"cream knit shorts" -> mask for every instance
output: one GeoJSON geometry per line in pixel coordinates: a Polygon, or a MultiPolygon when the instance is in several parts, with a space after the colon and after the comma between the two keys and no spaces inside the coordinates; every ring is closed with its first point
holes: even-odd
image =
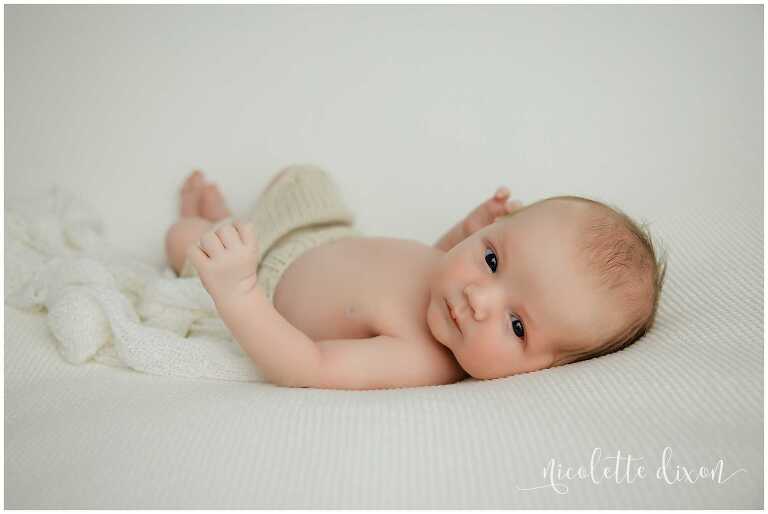
{"type": "MultiPolygon", "coordinates": [[[[344,202],[340,190],[328,173],[317,167],[309,165],[294,165],[281,170],[279,178],[264,191],[244,219],[252,222],[260,250],[257,282],[272,303],[278,282],[290,264],[306,251],[324,243],[348,237],[360,237],[364,235],[353,227],[355,218],[344,202]]],[[[197,277],[197,271],[187,258],[179,277],[197,277]]],[[[231,217],[215,223],[212,231],[232,221],[231,217]]]]}

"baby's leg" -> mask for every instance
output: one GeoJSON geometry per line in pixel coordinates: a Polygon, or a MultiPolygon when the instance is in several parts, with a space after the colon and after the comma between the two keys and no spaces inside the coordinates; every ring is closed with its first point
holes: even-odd
{"type": "MultiPolygon", "coordinates": [[[[181,189],[180,194],[181,203],[179,220],[171,226],[167,232],[165,241],[167,261],[176,274],[180,274],[186,260],[187,249],[192,245],[198,243],[202,235],[209,231],[219,220],[232,216],[220,192],[215,184],[207,184],[201,171],[195,171],[187,177],[181,189]]],[[[278,179],[287,172],[287,168],[276,174],[265,188],[262,195],[269,191],[278,179]]]]}
{"type": "Polygon", "coordinates": [[[200,217],[186,217],[180,219],[173,225],[169,229],[166,235],[165,244],[167,260],[172,269],[178,274],[180,274],[186,259],[186,253],[188,248],[192,245],[198,243],[203,234],[210,230],[215,223],[200,217]]]}
{"type": "Polygon", "coordinates": [[[231,215],[216,185],[206,183],[201,171],[195,171],[185,181],[180,192],[181,203],[179,220],[171,226],[167,232],[165,242],[167,261],[174,271],[179,274],[185,262],[187,249],[193,244],[197,244],[201,236],[209,230],[217,222],[231,215]]]}

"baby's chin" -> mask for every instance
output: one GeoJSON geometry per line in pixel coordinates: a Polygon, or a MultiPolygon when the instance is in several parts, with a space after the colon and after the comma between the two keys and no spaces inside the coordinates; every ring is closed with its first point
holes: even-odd
{"type": "Polygon", "coordinates": [[[442,301],[441,298],[432,297],[432,299],[428,307],[426,318],[426,324],[434,340],[447,347],[450,348],[449,341],[446,339],[448,335],[443,313],[442,306],[438,303],[442,301]]]}

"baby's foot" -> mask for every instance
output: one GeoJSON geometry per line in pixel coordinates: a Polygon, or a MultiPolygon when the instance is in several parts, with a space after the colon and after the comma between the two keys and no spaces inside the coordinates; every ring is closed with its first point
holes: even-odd
{"type": "Polygon", "coordinates": [[[199,206],[201,196],[205,182],[202,172],[196,170],[188,176],[183,185],[180,194],[181,203],[180,212],[180,217],[195,217],[200,215],[199,206]]]}
{"type": "Polygon", "coordinates": [[[228,217],[232,214],[227,207],[223,198],[218,188],[215,184],[206,184],[203,188],[200,198],[199,207],[199,215],[206,219],[216,222],[228,217]]]}

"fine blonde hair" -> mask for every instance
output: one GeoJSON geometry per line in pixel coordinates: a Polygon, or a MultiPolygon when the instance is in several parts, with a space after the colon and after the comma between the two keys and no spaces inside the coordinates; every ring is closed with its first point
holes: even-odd
{"type": "Polygon", "coordinates": [[[620,330],[601,341],[577,348],[564,351],[563,355],[557,358],[552,366],[560,366],[610,354],[628,347],[646,334],[654,324],[667,270],[667,256],[665,251],[659,258],[647,223],[638,224],[618,208],[595,200],[576,196],[556,196],[542,200],[516,211],[512,215],[536,204],[554,200],[574,201],[588,204],[595,208],[584,229],[584,244],[580,250],[586,257],[588,269],[593,272],[601,287],[617,295],[619,300],[628,308],[628,320],[620,330]]]}

